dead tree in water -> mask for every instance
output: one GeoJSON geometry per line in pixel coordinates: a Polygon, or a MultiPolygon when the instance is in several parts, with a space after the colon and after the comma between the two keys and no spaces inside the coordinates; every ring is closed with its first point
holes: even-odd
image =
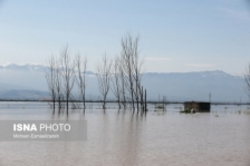
{"type": "Polygon", "coordinates": [[[145,88],[145,93],[143,87],[141,87],[141,93],[142,91],[141,96],[141,102],[140,100],[141,108],[141,115],[145,114],[146,116],[147,110],[147,92],[145,88]]]}
{"type": "Polygon", "coordinates": [[[141,86],[141,80],[142,72],[141,68],[143,63],[143,61],[139,59],[138,42],[139,44],[139,36],[134,37],[129,33],[127,33],[122,39],[121,43],[122,47],[121,56],[121,64],[124,75],[125,84],[126,88],[129,93],[131,102],[132,103],[133,113],[135,109],[135,104],[136,102],[137,109],[139,112],[140,98],[141,94],[140,90],[141,86]]]}
{"type": "Polygon", "coordinates": [[[67,46],[63,48],[60,54],[62,70],[62,78],[64,85],[64,93],[66,101],[66,108],[67,114],[68,116],[69,102],[70,98],[72,89],[73,89],[75,77],[74,79],[74,64],[71,64],[70,61],[70,55],[68,50],[68,46],[67,46]]]}
{"type": "Polygon", "coordinates": [[[55,78],[56,82],[55,80],[56,92],[56,98],[58,105],[58,112],[60,115],[60,113],[62,106],[63,95],[62,92],[62,86],[61,81],[62,83],[61,73],[60,62],[56,61],[55,76],[55,78]]]}
{"type": "Polygon", "coordinates": [[[145,108],[145,113],[148,111],[147,106],[147,90],[145,88],[145,103],[144,101],[145,105],[144,108],[145,106],[144,110],[145,108]]]}
{"type": "Polygon", "coordinates": [[[122,93],[121,80],[119,67],[120,63],[120,61],[119,57],[116,57],[113,64],[113,76],[112,83],[113,87],[112,90],[117,100],[119,109],[121,108],[121,101],[122,93]]]}
{"type": "Polygon", "coordinates": [[[250,63],[248,66],[245,74],[244,77],[246,84],[246,93],[247,93],[250,99],[250,63]]]}
{"type": "Polygon", "coordinates": [[[140,97],[141,101],[140,99],[141,109],[144,110],[145,110],[144,104],[145,100],[143,91],[144,91],[143,87],[142,85],[140,92],[142,93],[140,93],[141,95],[141,99],[140,97]]]}
{"type": "Polygon", "coordinates": [[[120,78],[119,78],[121,82],[120,81],[121,85],[121,102],[123,106],[124,110],[126,107],[126,87],[125,83],[126,85],[125,76],[123,69],[122,63],[120,62],[119,70],[119,74],[120,78]]]}
{"type": "Polygon", "coordinates": [[[102,96],[103,105],[103,109],[107,108],[106,107],[106,103],[107,95],[110,89],[111,73],[112,61],[108,59],[106,55],[105,55],[102,60],[102,63],[99,63],[96,68],[96,73],[98,81],[98,84],[99,90],[102,96]]]}
{"type": "Polygon", "coordinates": [[[162,102],[163,106],[163,110],[166,111],[167,98],[164,94],[163,99],[163,104],[162,102]]]}
{"type": "Polygon", "coordinates": [[[122,42],[122,60],[122,64],[124,76],[125,86],[128,91],[130,95],[130,99],[132,103],[133,113],[135,109],[134,102],[134,83],[133,76],[132,61],[132,57],[131,57],[133,54],[129,47],[131,44],[128,43],[127,39],[123,39],[122,42]]]}
{"type": "Polygon", "coordinates": [[[87,64],[87,60],[86,56],[84,60],[83,59],[83,62],[79,53],[76,57],[75,64],[77,68],[77,75],[74,77],[76,78],[76,82],[80,91],[80,96],[83,103],[83,109],[85,113],[86,104],[85,106],[85,104],[86,96],[85,98],[86,94],[86,85],[87,87],[86,80],[86,74],[87,64]]]}
{"type": "Polygon", "coordinates": [[[135,46],[135,53],[133,57],[134,61],[133,66],[134,73],[133,75],[134,79],[133,77],[135,84],[135,97],[137,108],[138,113],[140,109],[140,100],[143,100],[141,99],[140,99],[142,91],[141,93],[141,81],[143,72],[142,70],[142,66],[144,62],[143,58],[141,61],[139,58],[138,47],[137,49],[138,45],[138,40],[140,39],[135,39],[135,41],[137,44],[135,46]]]}
{"type": "Polygon", "coordinates": [[[52,103],[53,113],[55,110],[56,94],[56,72],[55,67],[56,69],[56,63],[54,57],[53,58],[52,54],[48,60],[47,65],[48,63],[48,69],[45,74],[45,76],[47,83],[49,91],[50,96],[52,101],[52,103]]]}

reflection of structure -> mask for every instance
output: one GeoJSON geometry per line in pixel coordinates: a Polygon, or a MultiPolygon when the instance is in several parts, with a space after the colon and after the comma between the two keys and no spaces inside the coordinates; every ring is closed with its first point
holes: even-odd
{"type": "Polygon", "coordinates": [[[190,102],[185,102],[184,104],[184,108],[185,110],[189,110],[194,109],[195,112],[210,112],[210,102],[198,102],[192,101],[190,102]]]}

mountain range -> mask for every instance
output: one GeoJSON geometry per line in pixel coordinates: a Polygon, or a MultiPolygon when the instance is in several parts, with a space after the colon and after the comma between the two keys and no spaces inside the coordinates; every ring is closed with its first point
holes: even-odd
{"type": "MultiPolygon", "coordinates": [[[[158,73],[148,72],[143,74],[142,81],[143,86],[147,89],[148,99],[151,100],[158,100],[164,95],[171,101],[185,101],[190,100],[209,101],[209,97],[211,94],[211,101],[226,101],[230,102],[239,101],[245,102],[249,100],[244,88],[246,87],[243,77],[231,75],[222,71],[217,70],[215,71],[189,72],[185,73],[158,73]]],[[[45,72],[47,68],[45,65],[31,64],[25,64],[21,65],[17,64],[8,64],[6,65],[0,66],[0,99],[43,99],[49,97],[45,76],[45,72]]],[[[88,99],[94,100],[99,98],[97,79],[94,72],[88,71],[87,74],[87,89],[86,91],[88,99]]],[[[110,91],[108,98],[113,99],[115,98],[110,91]]],[[[78,89],[74,88],[74,93],[76,93],[78,89]]]]}

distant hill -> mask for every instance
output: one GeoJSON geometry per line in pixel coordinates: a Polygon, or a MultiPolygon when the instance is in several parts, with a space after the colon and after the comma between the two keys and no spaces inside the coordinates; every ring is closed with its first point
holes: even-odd
{"type": "Polygon", "coordinates": [[[222,71],[205,71],[203,72],[176,73],[146,73],[143,78],[143,83],[148,89],[149,94],[153,97],[153,96],[157,97],[158,94],[165,95],[167,96],[169,100],[196,100],[209,101],[209,95],[211,92],[211,101],[231,101],[229,102],[237,101],[248,101],[248,98],[244,90],[245,85],[244,78],[237,76],[233,76],[222,71]]]}
{"type": "MultiPolygon", "coordinates": [[[[244,90],[245,84],[244,79],[241,77],[231,75],[222,71],[205,71],[201,72],[173,73],[144,73],[142,81],[143,85],[147,90],[149,100],[158,100],[159,96],[166,95],[168,100],[182,101],[191,100],[197,100],[208,101],[210,92],[212,97],[212,101],[247,101],[249,100],[244,90]]],[[[30,64],[21,65],[15,64],[7,64],[9,65],[0,66],[0,98],[23,98],[25,99],[30,98],[35,99],[48,97],[47,89],[47,85],[45,77],[45,71],[47,67],[42,65],[30,64]]],[[[88,70],[87,75],[87,99],[97,99],[99,95],[97,80],[94,73],[88,70]]],[[[109,99],[114,99],[112,93],[109,94],[109,99]]],[[[75,87],[74,92],[77,91],[75,87]]]]}
{"type": "Polygon", "coordinates": [[[48,92],[33,90],[29,90],[23,89],[25,90],[18,90],[14,89],[12,90],[8,90],[1,92],[0,93],[0,99],[23,99],[21,100],[32,99],[36,100],[43,99],[47,99],[49,95],[48,92]]]}

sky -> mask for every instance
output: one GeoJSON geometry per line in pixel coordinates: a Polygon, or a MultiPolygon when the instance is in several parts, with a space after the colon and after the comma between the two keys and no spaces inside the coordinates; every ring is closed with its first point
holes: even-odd
{"type": "Polygon", "coordinates": [[[23,1],[9,0],[0,0],[0,65],[4,65],[10,63],[25,64],[30,63],[45,64],[50,55],[59,55],[60,50],[67,44],[73,58],[78,52],[83,56],[87,56],[88,60],[88,70],[95,70],[96,64],[105,53],[110,59],[121,53],[121,38],[128,32],[132,33],[134,36],[139,35],[140,39],[139,43],[140,55],[145,61],[144,66],[146,72],[184,72],[214,70],[221,70],[234,75],[243,75],[250,60],[250,2],[246,0],[211,0],[207,1],[195,0],[190,1],[184,0],[146,0],[142,1],[128,0],[124,1],[116,0],[93,0],[89,1],[77,0],[27,0],[23,1]]]}

